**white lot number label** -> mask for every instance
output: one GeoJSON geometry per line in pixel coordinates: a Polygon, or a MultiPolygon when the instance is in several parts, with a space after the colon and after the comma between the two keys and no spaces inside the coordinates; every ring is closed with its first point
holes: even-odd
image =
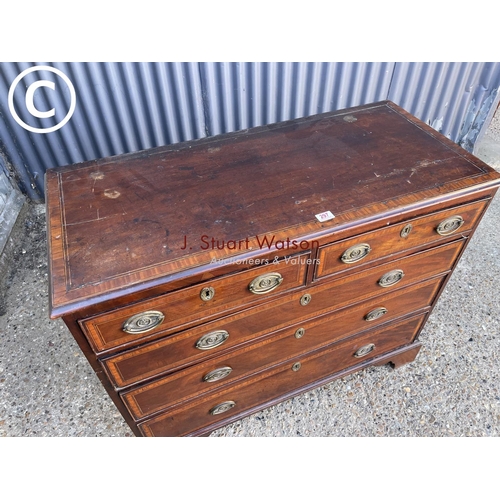
{"type": "Polygon", "coordinates": [[[328,211],[318,214],[315,215],[318,221],[322,222],[334,219],[336,217],[329,211],[328,211]]]}

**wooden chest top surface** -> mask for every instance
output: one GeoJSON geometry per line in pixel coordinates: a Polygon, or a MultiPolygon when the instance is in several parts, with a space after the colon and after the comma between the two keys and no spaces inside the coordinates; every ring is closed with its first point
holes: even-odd
{"type": "Polygon", "coordinates": [[[378,103],[194,141],[49,170],[46,175],[46,189],[52,318],[78,308],[86,300],[126,291],[128,287],[209,265],[211,260],[266,250],[273,237],[277,240],[308,237],[338,230],[381,213],[396,212],[404,207],[423,205],[456,192],[472,191],[478,186],[499,184],[499,174],[446,138],[390,102],[378,103]],[[314,216],[328,210],[336,216],[333,220],[321,222],[314,216]]]}

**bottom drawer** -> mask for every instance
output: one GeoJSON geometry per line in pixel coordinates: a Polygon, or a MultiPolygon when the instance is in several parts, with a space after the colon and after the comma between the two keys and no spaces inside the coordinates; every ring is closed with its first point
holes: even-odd
{"type": "Polygon", "coordinates": [[[233,418],[241,412],[247,412],[253,408],[257,410],[265,404],[303,387],[306,388],[315,382],[341,371],[410,343],[414,340],[426,315],[421,315],[388,326],[382,329],[360,334],[345,341],[291,360],[245,381],[204,397],[200,397],[186,405],[182,406],[139,424],[140,431],[146,436],[183,436],[198,432],[205,427],[211,426],[228,418],[233,418]]]}

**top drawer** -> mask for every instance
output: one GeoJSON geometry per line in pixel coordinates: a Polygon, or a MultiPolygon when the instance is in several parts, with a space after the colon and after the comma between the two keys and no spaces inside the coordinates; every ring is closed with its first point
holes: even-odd
{"type": "Polygon", "coordinates": [[[151,338],[173,332],[194,324],[227,310],[252,303],[263,297],[304,286],[309,254],[302,254],[281,261],[204,282],[200,284],[176,291],[111,312],[101,314],[79,322],[93,349],[96,353],[124,345],[134,345],[146,338],[151,338]]]}
{"type": "Polygon", "coordinates": [[[398,224],[373,231],[326,246],[320,249],[318,256],[319,262],[316,277],[318,278],[347,270],[362,264],[422,245],[441,240],[449,236],[463,233],[473,229],[486,206],[488,200],[482,200],[473,203],[408,220],[398,224]]]}

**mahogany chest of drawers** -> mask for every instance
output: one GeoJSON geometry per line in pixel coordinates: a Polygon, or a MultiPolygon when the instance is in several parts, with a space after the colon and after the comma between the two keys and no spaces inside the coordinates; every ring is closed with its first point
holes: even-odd
{"type": "Polygon", "coordinates": [[[113,400],[137,436],[200,436],[259,410],[367,366],[391,363],[396,367],[413,360],[420,349],[419,333],[500,183],[500,174],[391,102],[382,102],[189,142],[49,170],[46,175],[46,195],[52,318],[62,317],[113,400]]]}

